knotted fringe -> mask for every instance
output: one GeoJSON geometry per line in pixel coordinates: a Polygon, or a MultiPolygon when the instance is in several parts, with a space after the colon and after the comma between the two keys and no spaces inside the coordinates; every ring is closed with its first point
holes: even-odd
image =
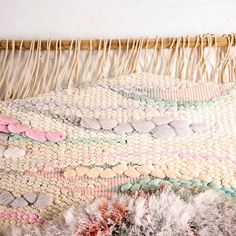
{"type": "Polygon", "coordinates": [[[222,36],[227,39],[227,46],[217,45],[216,35],[208,35],[196,36],[194,46],[189,37],[184,37],[174,38],[171,42],[169,48],[164,47],[165,39],[157,37],[150,48],[150,39],[139,39],[127,40],[125,47],[122,40],[118,40],[118,44],[115,50],[113,46],[113,39],[100,40],[96,49],[94,51],[92,39],[89,43],[89,50],[81,50],[81,40],[72,40],[69,46],[65,51],[61,41],[57,39],[56,43],[49,40],[46,43],[46,50],[42,48],[42,41],[30,41],[29,49],[25,50],[23,40],[16,46],[17,41],[11,40],[6,40],[6,44],[4,50],[0,50],[0,99],[4,100],[29,97],[63,88],[67,88],[94,81],[104,78],[111,78],[119,75],[140,72],[147,72],[162,75],[166,75],[184,80],[199,81],[206,81],[216,83],[236,82],[236,50],[235,48],[236,36],[232,34],[222,36]]]}

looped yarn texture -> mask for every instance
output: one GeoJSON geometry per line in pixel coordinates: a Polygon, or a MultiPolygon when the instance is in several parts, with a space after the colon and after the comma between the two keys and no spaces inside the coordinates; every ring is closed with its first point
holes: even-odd
{"type": "Polygon", "coordinates": [[[73,205],[78,205],[98,197],[132,193],[136,191],[154,190],[163,185],[183,186],[188,185],[198,186],[205,189],[209,188],[236,197],[236,121],[236,89],[234,83],[220,84],[202,82],[185,81],[165,76],[159,76],[147,73],[125,75],[111,79],[104,79],[85,87],[65,89],[35,97],[1,102],[0,107],[0,225],[19,224],[45,224],[61,212],[73,205]]]}

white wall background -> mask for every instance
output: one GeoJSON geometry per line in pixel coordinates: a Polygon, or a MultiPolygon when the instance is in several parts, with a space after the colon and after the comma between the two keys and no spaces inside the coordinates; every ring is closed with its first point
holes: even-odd
{"type": "Polygon", "coordinates": [[[120,38],[146,36],[171,36],[200,34],[209,32],[218,34],[236,32],[236,0],[0,0],[0,38],[31,39],[37,39],[56,38],[60,39],[67,38],[109,38],[120,38]]]}

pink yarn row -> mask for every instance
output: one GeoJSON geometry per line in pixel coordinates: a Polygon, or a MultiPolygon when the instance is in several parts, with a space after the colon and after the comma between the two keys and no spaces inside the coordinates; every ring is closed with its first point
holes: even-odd
{"type": "Polygon", "coordinates": [[[23,135],[37,141],[43,142],[48,141],[56,142],[64,140],[66,137],[66,135],[64,133],[60,132],[51,132],[53,131],[45,132],[43,131],[38,129],[32,128],[26,125],[21,123],[17,120],[11,117],[7,116],[0,116],[0,132],[6,133],[10,133],[19,134],[23,135]]]}
{"type": "Polygon", "coordinates": [[[226,161],[230,161],[234,163],[236,163],[236,161],[233,157],[226,155],[220,155],[205,153],[197,153],[186,151],[179,151],[175,150],[170,152],[170,151],[163,150],[159,153],[164,156],[165,155],[177,155],[181,158],[189,158],[200,159],[213,160],[226,161]]]}
{"type": "Polygon", "coordinates": [[[5,210],[7,211],[0,212],[0,219],[5,220],[10,220],[25,221],[29,223],[30,224],[44,224],[48,222],[45,220],[40,220],[38,216],[38,215],[31,213],[26,213],[21,211],[17,212],[12,212],[14,211],[5,210]]]}
{"type": "Polygon", "coordinates": [[[158,93],[161,94],[161,98],[166,100],[189,101],[195,100],[198,101],[208,101],[218,96],[220,96],[226,91],[232,88],[233,84],[220,85],[217,87],[215,87],[211,85],[197,84],[197,85],[190,87],[186,88],[182,88],[175,90],[169,90],[167,89],[163,91],[162,90],[158,93]]]}

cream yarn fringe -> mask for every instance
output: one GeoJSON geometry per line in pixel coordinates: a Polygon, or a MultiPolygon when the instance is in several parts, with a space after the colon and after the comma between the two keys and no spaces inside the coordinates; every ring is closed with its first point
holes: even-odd
{"type": "Polygon", "coordinates": [[[126,74],[138,72],[148,72],[160,75],[166,75],[184,80],[199,81],[204,81],[216,83],[236,82],[236,50],[234,43],[235,35],[226,35],[228,42],[227,47],[217,47],[217,42],[213,45],[212,41],[216,42],[214,35],[203,35],[196,37],[196,45],[192,48],[189,47],[190,39],[181,37],[173,41],[169,49],[159,46],[163,44],[163,38],[156,38],[155,44],[154,48],[149,48],[148,44],[149,40],[145,38],[145,47],[143,38],[132,40],[131,45],[128,39],[126,48],[121,47],[121,42],[117,49],[111,49],[112,39],[98,41],[100,42],[97,50],[93,50],[92,45],[92,39],[90,50],[84,51],[81,50],[81,40],[72,40],[69,50],[62,49],[62,41],[58,40],[55,48],[51,49],[51,40],[47,40],[47,50],[42,50],[40,40],[36,41],[32,39],[29,50],[25,50],[22,46],[24,41],[22,41],[19,49],[14,48],[15,41],[11,39],[11,45],[7,43],[5,50],[0,50],[0,100],[23,98],[56,90],[63,88],[68,88],[95,81],[104,78],[114,77],[122,74],[126,74]],[[207,39],[209,47],[205,47],[203,41],[207,39]]]}

